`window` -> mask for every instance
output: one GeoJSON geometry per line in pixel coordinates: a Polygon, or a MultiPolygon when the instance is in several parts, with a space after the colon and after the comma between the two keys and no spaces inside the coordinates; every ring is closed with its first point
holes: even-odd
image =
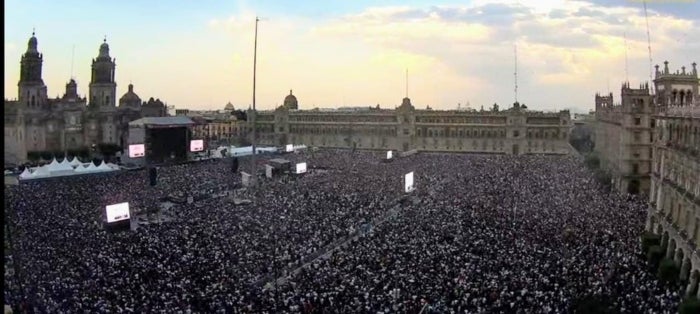
{"type": "Polygon", "coordinates": [[[632,169],[633,174],[638,174],[639,172],[639,165],[637,164],[633,164],[633,171],[632,169]]]}
{"type": "Polygon", "coordinates": [[[518,130],[514,130],[513,133],[513,137],[517,137],[515,138],[519,137],[519,132],[518,130]]]}
{"type": "Polygon", "coordinates": [[[409,130],[407,129],[403,129],[403,134],[405,135],[409,135],[409,130]]]}
{"type": "Polygon", "coordinates": [[[635,118],[634,120],[634,124],[637,125],[641,125],[641,119],[639,118],[635,118]]]}
{"type": "Polygon", "coordinates": [[[635,132],[634,135],[634,141],[636,142],[640,142],[641,140],[641,132],[635,132]]]}

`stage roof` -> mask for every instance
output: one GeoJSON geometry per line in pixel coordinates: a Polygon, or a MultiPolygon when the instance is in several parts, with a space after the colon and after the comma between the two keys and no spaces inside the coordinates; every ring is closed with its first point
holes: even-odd
{"type": "Polygon", "coordinates": [[[130,126],[136,126],[159,127],[184,127],[196,124],[188,117],[184,116],[175,116],[173,117],[147,117],[135,120],[129,123],[130,126]]]}
{"type": "Polygon", "coordinates": [[[280,165],[284,164],[288,164],[291,162],[285,159],[279,158],[273,158],[275,159],[270,159],[269,162],[275,164],[280,164],[280,165]]]}

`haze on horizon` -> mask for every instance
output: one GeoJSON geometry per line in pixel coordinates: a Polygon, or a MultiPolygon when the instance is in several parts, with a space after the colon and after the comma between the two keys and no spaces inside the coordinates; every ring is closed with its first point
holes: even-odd
{"type": "MultiPolygon", "coordinates": [[[[257,103],[258,109],[274,109],[292,89],[299,100],[300,108],[380,105],[383,109],[398,106],[405,94],[405,69],[409,71],[409,96],[416,108],[452,109],[469,102],[474,109],[496,103],[503,108],[514,102],[514,44],[518,47],[518,100],[536,110],[570,109],[581,112],[593,109],[593,94],[612,92],[619,101],[620,84],[625,80],[625,36],[627,45],[628,80],[635,86],[648,81],[650,73],[645,20],[642,1],[574,1],[552,0],[530,1],[480,0],[463,2],[399,1],[302,1],[292,4],[281,1],[179,1],[157,2],[144,6],[139,0],[123,2],[10,0],[5,2],[5,98],[16,98],[20,58],[35,27],[40,51],[44,55],[43,74],[50,98],[63,94],[65,85],[71,76],[71,60],[74,46],[73,71],[81,96],[87,93],[90,76],[90,64],[105,36],[117,65],[116,74],[118,95],[125,93],[131,81],[142,100],[154,97],[178,108],[201,109],[221,109],[229,101],[239,108],[246,108],[252,103],[252,67],[255,16],[261,16],[258,39],[257,103]]],[[[691,35],[700,33],[700,4],[697,0],[651,1],[647,4],[651,34],[653,65],[668,60],[672,71],[699,61],[700,42],[691,35]]]]}

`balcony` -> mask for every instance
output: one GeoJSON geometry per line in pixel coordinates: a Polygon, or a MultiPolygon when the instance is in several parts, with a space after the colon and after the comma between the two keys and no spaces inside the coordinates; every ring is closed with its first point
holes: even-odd
{"type": "Polygon", "coordinates": [[[667,116],[690,118],[700,118],[700,105],[697,104],[692,106],[676,107],[668,107],[665,112],[665,115],[663,111],[661,114],[667,116]]]}

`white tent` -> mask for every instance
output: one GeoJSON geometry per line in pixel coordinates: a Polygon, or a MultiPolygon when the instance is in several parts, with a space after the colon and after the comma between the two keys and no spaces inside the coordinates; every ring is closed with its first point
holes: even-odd
{"type": "Polygon", "coordinates": [[[97,166],[93,163],[95,162],[91,162],[86,168],[87,172],[96,172],[97,170],[97,166]]]}
{"type": "Polygon", "coordinates": [[[97,170],[102,171],[113,171],[113,169],[107,165],[103,160],[102,162],[97,168],[97,170]]]}
{"type": "Polygon", "coordinates": [[[24,170],[19,176],[20,179],[26,179],[34,177],[34,174],[30,172],[28,167],[24,169],[24,170]]]}
{"type": "Polygon", "coordinates": [[[68,159],[64,159],[62,162],[57,164],[58,165],[54,167],[51,169],[49,169],[53,172],[73,172],[73,168],[70,163],[66,160],[68,159]]]}
{"type": "Polygon", "coordinates": [[[82,161],[81,163],[80,160],[76,157],[75,156],[71,162],[70,160],[70,165],[74,167],[76,167],[80,165],[82,165],[82,161]]]}
{"type": "Polygon", "coordinates": [[[55,169],[59,169],[59,166],[60,164],[54,157],[50,164],[47,165],[47,166],[50,171],[55,169]]]}
{"type": "Polygon", "coordinates": [[[89,172],[85,166],[81,164],[79,165],[75,168],[75,172],[78,173],[84,173],[89,172]]]}
{"type": "Polygon", "coordinates": [[[51,175],[50,166],[51,165],[46,165],[44,166],[39,167],[34,171],[33,176],[34,177],[47,177],[51,175]]]}
{"type": "Polygon", "coordinates": [[[107,166],[111,168],[111,170],[118,170],[121,168],[117,165],[112,163],[107,163],[107,166]]]}

